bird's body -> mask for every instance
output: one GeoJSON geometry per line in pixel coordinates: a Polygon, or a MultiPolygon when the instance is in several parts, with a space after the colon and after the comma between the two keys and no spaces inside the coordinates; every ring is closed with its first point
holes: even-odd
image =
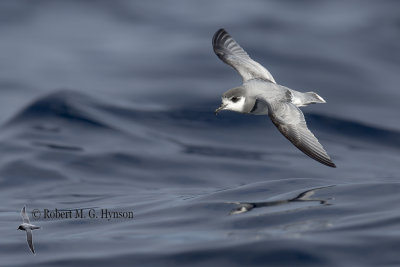
{"type": "Polygon", "coordinates": [[[26,231],[27,230],[33,230],[40,229],[40,227],[38,226],[36,226],[32,224],[26,223],[24,223],[20,225],[21,229],[26,231]]]}
{"type": "Polygon", "coordinates": [[[35,254],[32,237],[32,230],[40,229],[40,227],[32,224],[30,224],[29,218],[26,212],[26,207],[24,206],[21,211],[21,217],[23,218],[23,222],[20,226],[19,224],[18,230],[21,230],[26,231],[28,245],[33,254],[35,254]]]}
{"type": "Polygon", "coordinates": [[[277,84],[271,74],[263,66],[251,59],[248,55],[224,29],[220,29],[215,34],[213,38],[213,47],[215,52],[220,59],[237,70],[242,77],[243,81],[243,85],[229,90],[223,94],[221,106],[216,111],[216,113],[222,110],[228,110],[256,115],[268,115],[281,133],[303,152],[312,158],[330,167],[336,167],[326,152],[316,138],[307,127],[303,114],[299,108],[314,103],[326,103],[324,99],[314,92],[308,92],[302,93],[284,86],[277,84]]]}
{"type": "Polygon", "coordinates": [[[302,107],[314,103],[326,103],[323,99],[315,93],[311,92],[303,93],[299,92],[269,81],[260,79],[253,79],[243,83],[241,87],[230,89],[223,95],[227,98],[231,95],[238,93],[243,94],[245,101],[243,104],[243,109],[237,112],[248,113],[255,115],[268,115],[268,105],[263,105],[256,100],[261,101],[267,98],[269,102],[286,101],[293,104],[298,107],[302,107]]]}

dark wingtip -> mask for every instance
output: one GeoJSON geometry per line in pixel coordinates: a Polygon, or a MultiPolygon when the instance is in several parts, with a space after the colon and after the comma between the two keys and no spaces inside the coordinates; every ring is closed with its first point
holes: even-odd
{"type": "Polygon", "coordinates": [[[307,152],[309,151],[304,151],[300,149],[301,151],[311,158],[319,162],[320,163],[329,167],[336,168],[336,166],[334,162],[328,157],[321,157],[317,155],[314,155],[310,153],[307,152]]]}
{"type": "Polygon", "coordinates": [[[222,35],[228,34],[224,28],[221,28],[215,32],[213,36],[212,41],[213,46],[215,46],[217,44],[219,37],[224,36],[222,35]]]}
{"type": "Polygon", "coordinates": [[[221,33],[225,32],[227,31],[223,28],[221,28],[217,30],[214,34],[214,38],[213,39],[215,39],[215,37],[221,33]]]}
{"type": "Polygon", "coordinates": [[[320,162],[323,163],[324,165],[334,168],[338,167],[335,165],[336,164],[331,161],[328,162],[320,162]]]}

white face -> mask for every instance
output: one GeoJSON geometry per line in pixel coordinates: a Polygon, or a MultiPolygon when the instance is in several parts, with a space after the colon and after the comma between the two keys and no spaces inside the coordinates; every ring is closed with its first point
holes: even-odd
{"type": "Polygon", "coordinates": [[[232,96],[234,97],[226,98],[222,98],[222,103],[225,107],[222,109],[229,110],[230,110],[238,112],[243,112],[245,100],[245,98],[244,96],[238,97],[232,96]]]}

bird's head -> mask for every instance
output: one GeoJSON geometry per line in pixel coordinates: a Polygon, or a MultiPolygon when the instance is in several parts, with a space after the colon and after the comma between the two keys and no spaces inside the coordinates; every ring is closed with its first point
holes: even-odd
{"type": "Polygon", "coordinates": [[[244,110],[245,102],[246,98],[243,89],[239,87],[240,88],[234,88],[226,92],[222,97],[222,101],[221,106],[217,109],[215,110],[215,114],[222,110],[229,110],[239,112],[243,112],[244,110]]]}
{"type": "Polygon", "coordinates": [[[20,226],[16,229],[19,230],[24,230],[23,226],[22,225],[18,225],[20,226]]]}

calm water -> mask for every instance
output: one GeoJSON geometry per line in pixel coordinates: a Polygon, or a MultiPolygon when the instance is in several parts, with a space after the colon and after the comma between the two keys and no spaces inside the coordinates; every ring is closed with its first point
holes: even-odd
{"type": "Polygon", "coordinates": [[[0,266],[102,266],[135,265],[229,266],[238,265],[341,266],[400,265],[400,126],[399,122],[400,2],[396,1],[197,1],[179,0],[162,4],[151,1],[3,1],[0,5],[0,123],[0,203],[0,266]],[[225,27],[252,57],[267,67],[280,84],[302,91],[316,91],[327,100],[327,104],[304,108],[308,124],[337,164],[337,169],[328,168],[310,159],[296,149],[277,131],[268,118],[223,112],[216,118],[213,113],[223,92],[241,82],[240,77],[213,54],[211,36],[219,27],[225,27]],[[102,210],[134,212],[134,218],[87,218],[55,219],[43,218],[44,209],[51,209],[94,210],[98,216],[102,210]],[[43,228],[34,231],[35,257],[28,250],[25,233],[16,230],[21,221],[19,212],[26,204],[31,221],[43,228]],[[35,209],[41,210],[41,217],[35,220],[31,212],[35,209]]]}

